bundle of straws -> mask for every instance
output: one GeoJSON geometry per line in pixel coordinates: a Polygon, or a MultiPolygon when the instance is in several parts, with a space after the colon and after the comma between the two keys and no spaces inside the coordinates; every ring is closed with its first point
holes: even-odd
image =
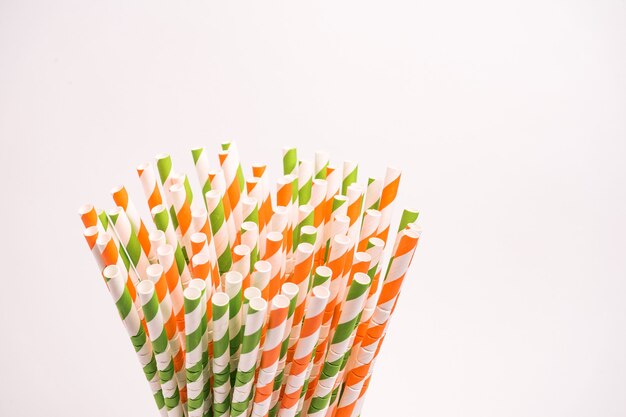
{"type": "Polygon", "coordinates": [[[327,153],[317,152],[313,161],[298,160],[296,148],[283,149],[283,175],[272,185],[263,164],[252,165],[252,176],[245,177],[234,142],[222,143],[218,169],[211,169],[205,148],[191,150],[201,191],[195,199],[187,176],[174,170],[169,154],[156,157],[156,172],[148,162],[136,168],[154,224],[143,220],[123,185],[111,190],[117,208],[104,212],[86,204],[79,209],[85,236],[132,343],[162,417],[280,416],[342,417],[359,416],[375,362],[420,235],[416,211],[404,210],[387,264],[382,261],[401,172],[388,167],[384,179],[369,178],[366,187],[357,183],[358,164],[346,160],[341,168],[330,165],[327,153]]]}

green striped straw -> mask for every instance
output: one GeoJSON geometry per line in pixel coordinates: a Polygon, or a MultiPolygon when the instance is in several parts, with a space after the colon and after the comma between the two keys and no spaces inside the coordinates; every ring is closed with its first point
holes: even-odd
{"type": "Polygon", "coordinates": [[[279,411],[280,405],[279,398],[283,383],[285,367],[286,357],[289,345],[289,337],[293,323],[293,317],[297,303],[297,297],[299,290],[298,285],[291,283],[284,283],[281,288],[281,293],[289,298],[289,306],[285,330],[281,347],[276,377],[275,378],[269,414],[270,417],[275,417],[279,411]]]}
{"type": "Polygon", "coordinates": [[[147,340],[146,334],[125,283],[126,280],[121,271],[116,265],[110,265],[104,269],[103,275],[107,283],[107,286],[132,343],[136,354],[142,367],[145,376],[150,386],[154,399],[162,417],[166,417],[168,415],[159,379],[157,373],[157,367],[151,344],[147,340]]]}
{"type": "Polygon", "coordinates": [[[172,161],[170,155],[166,154],[160,154],[156,156],[157,162],[157,169],[159,177],[164,193],[165,200],[164,204],[166,204],[175,230],[178,230],[178,223],[175,210],[173,205],[173,201],[170,192],[170,188],[173,184],[173,179],[174,173],[172,169],[172,161]]]}
{"type": "Polygon", "coordinates": [[[314,247],[317,236],[317,228],[311,225],[305,225],[300,228],[300,233],[299,244],[304,243],[309,243],[314,247]]]}
{"type": "Polygon", "coordinates": [[[182,282],[186,282],[192,277],[187,266],[187,260],[179,241],[169,214],[164,205],[158,205],[153,208],[151,212],[156,228],[162,231],[165,235],[166,242],[174,248],[174,256],[179,274],[182,282]]]}
{"type": "Polygon", "coordinates": [[[202,345],[202,354],[203,406],[203,416],[212,416],[211,375],[212,362],[209,353],[209,344],[213,345],[213,324],[210,320],[208,301],[210,298],[212,287],[207,285],[207,280],[197,278],[190,281],[188,288],[194,288],[200,291],[201,297],[200,308],[201,306],[201,325],[203,329],[201,345],[202,345]]]}
{"type": "Polygon", "coordinates": [[[251,248],[250,257],[250,273],[254,272],[254,267],[255,263],[259,260],[259,232],[258,225],[252,222],[247,221],[242,223],[241,230],[241,243],[251,248]]]}
{"type": "Polygon", "coordinates": [[[319,151],[315,153],[315,179],[326,179],[327,175],[327,168],[329,164],[329,157],[328,153],[319,151]]]}
{"type": "Polygon", "coordinates": [[[311,198],[312,184],[314,166],[312,162],[308,160],[300,160],[298,168],[298,203],[301,207],[301,205],[309,204],[311,198]]]}
{"type": "Polygon", "coordinates": [[[312,398],[308,410],[308,417],[324,417],[328,409],[338,374],[344,364],[345,355],[349,350],[354,336],[353,334],[359,321],[368,294],[368,290],[371,283],[370,277],[364,273],[356,273],[345,298],[338,323],[336,327],[312,398]]]}
{"type": "Polygon", "coordinates": [[[298,209],[298,221],[294,231],[293,250],[295,250],[300,242],[301,229],[305,226],[313,226],[314,222],[314,211],[312,206],[307,204],[301,205],[298,209]]]}
{"type": "Polygon", "coordinates": [[[411,223],[413,223],[418,219],[419,213],[417,210],[407,209],[405,209],[402,214],[401,219],[399,225],[398,232],[404,229],[411,223]]]}
{"type": "Polygon", "coordinates": [[[381,180],[373,177],[369,177],[368,179],[366,191],[364,201],[364,212],[370,209],[378,210],[380,202],[381,195],[383,184],[381,180]]]}
{"type": "Polygon", "coordinates": [[[212,300],[213,340],[213,417],[229,416],[231,387],[230,380],[230,348],[229,325],[229,304],[230,300],[227,294],[222,292],[218,292],[213,295],[212,300]]]}
{"type": "Polygon", "coordinates": [[[357,181],[358,171],[358,164],[353,161],[344,161],[343,168],[342,193],[343,195],[347,195],[346,194],[348,187],[357,181]]]}
{"type": "Polygon", "coordinates": [[[238,150],[235,143],[230,141],[224,142],[221,145],[223,151],[228,151],[231,155],[235,157],[235,160],[237,164],[236,176],[236,180],[238,184],[239,188],[243,195],[245,188],[245,180],[242,167],[240,161],[238,150]]]}
{"type": "Polygon", "coordinates": [[[297,154],[297,150],[295,147],[287,148],[283,148],[283,174],[285,175],[296,174],[297,162],[298,161],[297,154]]]}
{"type": "Polygon", "coordinates": [[[188,287],[184,292],[185,325],[186,341],[186,355],[185,359],[188,400],[188,413],[189,417],[202,417],[204,412],[203,349],[202,342],[206,332],[202,323],[202,318],[203,314],[202,310],[201,291],[193,287],[188,287]]]}
{"type": "Polygon", "coordinates": [[[183,408],[181,404],[180,395],[175,375],[173,360],[162,318],[159,310],[159,306],[156,294],[154,290],[154,283],[148,280],[144,280],[137,286],[137,292],[141,302],[144,313],[149,335],[155,354],[158,372],[164,397],[166,407],[168,411],[168,416],[173,417],[179,417],[183,416],[183,408]]]}
{"type": "Polygon", "coordinates": [[[232,399],[230,414],[234,417],[247,414],[248,407],[251,396],[260,344],[260,340],[267,309],[267,302],[263,299],[258,297],[250,300],[248,305],[245,328],[245,332],[243,336],[241,354],[238,365],[232,399]]]}
{"type": "Polygon", "coordinates": [[[321,265],[317,267],[314,272],[313,279],[311,282],[311,289],[318,286],[322,286],[330,290],[330,284],[332,275],[332,271],[329,267],[321,265]]]}
{"type": "MultiPolygon", "coordinates": [[[[200,147],[192,150],[191,151],[198,179],[202,192],[203,197],[207,192],[211,190],[211,186],[209,176],[210,167],[208,155],[204,147],[200,147]]],[[[206,204],[206,201],[203,202],[206,204]]]]}
{"type": "Polygon", "coordinates": [[[120,246],[124,248],[132,265],[135,269],[141,279],[145,279],[147,277],[146,270],[150,264],[146,254],[143,252],[137,236],[131,225],[130,221],[124,211],[121,207],[117,207],[109,211],[108,216],[114,228],[120,243],[120,246]]]}
{"type": "Polygon", "coordinates": [[[236,376],[238,362],[241,349],[241,343],[243,335],[242,330],[242,301],[243,297],[242,290],[242,275],[236,271],[231,271],[225,274],[225,289],[229,299],[229,324],[230,346],[230,358],[231,380],[231,384],[233,384],[236,376]]]}
{"type": "Polygon", "coordinates": [[[220,274],[224,274],[229,271],[232,265],[232,259],[228,228],[225,219],[224,209],[221,195],[218,190],[210,190],[206,195],[207,209],[209,213],[209,218],[211,225],[211,229],[213,233],[217,256],[218,256],[218,268],[220,274]]]}

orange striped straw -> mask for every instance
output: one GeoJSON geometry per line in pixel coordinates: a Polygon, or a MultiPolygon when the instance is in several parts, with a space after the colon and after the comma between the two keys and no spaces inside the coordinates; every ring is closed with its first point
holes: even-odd
{"type": "Polygon", "coordinates": [[[284,252],[283,251],[283,235],[278,232],[271,232],[267,234],[266,251],[264,258],[271,266],[271,270],[269,286],[269,298],[272,299],[279,291],[282,283],[283,263],[284,252]]]}
{"type": "Polygon", "coordinates": [[[397,195],[397,193],[401,175],[401,170],[389,167],[387,169],[383,187],[380,199],[379,210],[381,213],[381,220],[377,232],[377,237],[381,239],[386,243],[388,236],[391,219],[393,204],[397,195]]]}
{"type": "Polygon", "coordinates": [[[140,244],[144,252],[150,260],[155,261],[155,254],[151,247],[151,244],[149,238],[149,233],[134,204],[130,198],[126,189],[122,184],[112,189],[111,192],[113,199],[117,206],[119,206],[123,208],[127,215],[131,224],[135,230],[140,244]]]}
{"type": "Polygon", "coordinates": [[[163,199],[156,178],[154,170],[149,162],[140,165],[136,168],[144,194],[150,210],[163,203],[163,199]]]}
{"type": "Polygon", "coordinates": [[[243,276],[242,285],[242,291],[244,291],[250,287],[251,278],[250,275],[250,255],[251,251],[249,247],[245,245],[237,245],[233,250],[232,258],[233,262],[231,270],[239,272],[243,276]]]}
{"type": "Polygon", "coordinates": [[[85,228],[93,227],[97,227],[99,232],[103,232],[105,231],[102,224],[99,219],[96,211],[94,206],[90,204],[86,204],[79,207],[79,215],[83,224],[85,228]]]}

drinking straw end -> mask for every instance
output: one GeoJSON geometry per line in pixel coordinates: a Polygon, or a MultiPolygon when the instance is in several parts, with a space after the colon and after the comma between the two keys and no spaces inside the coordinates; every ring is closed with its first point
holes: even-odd
{"type": "Polygon", "coordinates": [[[296,296],[297,296],[299,289],[297,285],[293,283],[289,282],[282,284],[281,291],[281,293],[286,296],[290,299],[292,299],[296,296]]]}
{"type": "Polygon", "coordinates": [[[146,268],[146,274],[150,280],[156,283],[162,276],[163,274],[163,269],[162,265],[158,264],[152,264],[146,268]]]}
{"type": "Polygon", "coordinates": [[[81,217],[86,214],[94,210],[94,208],[93,204],[83,204],[85,205],[81,205],[78,209],[78,213],[81,217]]]}
{"type": "Polygon", "coordinates": [[[289,307],[289,303],[290,303],[289,299],[286,295],[280,294],[275,296],[272,300],[272,307],[275,309],[281,309],[289,307]]]}
{"type": "Polygon", "coordinates": [[[164,257],[169,256],[173,253],[173,248],[170,244],[166,244],[157,248],[157,255],[160,256],[164,257]]]}
{"type": "Polygon", "coordinates": [[[205,291],[206,287],[206,283],[203,279],[197,278],[195,278],[191,280],[190,281],[187,288],[194,288],[200,291],[205,291]]]}
{"type": "Polygon", "coordinates": [[[107,281],[116,277],[120,274],[120,270],[117,265],[108,265],[103,271],[103,275],[107,281]]]}
{"type": "Polygon", "coordinates": [[[235,247],[233,250],[234,254],[241,256],[249,255],[251,251],[251,248],[250,248],[246,245],[241,244],[236,246],[235,247]]]}
{"type": "Polygon", "coordinates": [[[257,261],[254,266],[255,271],[257,271],[263,273],[267,273],[271,272],[271,264],[267,261],[260,260],[262,261],[257,261]]]}
{"type": "Polygon", "coordinates": [[[354,275],[354,276],[353,280],[362,285],[365,286],[369,285],[371,281],[371,279],[366,273],[358,272],[354,275]]]}
{"type": "Polygon", "coordinates": [[[223,307],[229,304],[229,298],[227,294],[223,292],[216,292],[212,297],[211,299],[213,304],[220,307],[223,307]]]}
{"type": "Polygon", "coordinates": [[[258,288],[254,287],[249,287],[245,289],[243,293],[244,299],[251,300],[255,298],[263,297],[261,292],[258,288]]]}
{"type": "Polygon", "coordinates": [[[241,283],[243,279],[243,278],[242,274],[236,271],[230,271],[225,274],[225,282],[229,284],[236,285],[242,284],[241,283]]]}
{"type": "Polygon", "coordinates": [[[201,296],[201,291],[198,289],[194,287],[189,286],[189,287],[185,289],[183,293],[185,298],[191,300],[196,300],[200,298],[201,296]]]}
{"type": "Polygon", "coordinates": [[[136,286],[138,295],[142,298],[147,298],[153,294],[154,290],[154,284],[152,281],[148,280],[143,280],[136,286]]]}
{"type": "Polygon", "coordinates": [[[317,286],[312,289],[312,292],[313,296],[319,299],[328,299],[330,296],[330,290],[322,286],[317,286]]]}
{"type": "Polygon", "coordinates": [[[260,311],[265,310],[267,307],[267,303],[263,298],[259,297],[250,300],[249,305],[249,311],[251,310],[260,311]]]}

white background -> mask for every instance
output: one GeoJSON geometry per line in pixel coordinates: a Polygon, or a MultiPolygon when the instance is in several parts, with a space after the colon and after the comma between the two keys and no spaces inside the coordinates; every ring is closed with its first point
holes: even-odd
{"type": "Polygon", "coordinates": [[[1,416],[157,416],[148,387],[81,233],[77,207],[87,201],[107,209],[113,204],[107,191],[119,182],[126,184],[143,213],[147,212],[133,167],[161,152],[171,152],[176,168],[193,174],[189,149],[203,144],[216,153],[220,140],[236,140],[247,171],[250,162],[265,161],[278,168],[282,145],[297,145],[301,156],[311,158],[315,149],[329,150],[334,161],[359,160],[360,179],[381,174],[388,163],[404,169],[396,214],[405,205],[419,208],[424,232],[371,385],[363,416],[606,417],[626,416],[626,5],[624,1],[252,1],[0,1],[0,159],[2,175],[0,406],[1,416]]]}

